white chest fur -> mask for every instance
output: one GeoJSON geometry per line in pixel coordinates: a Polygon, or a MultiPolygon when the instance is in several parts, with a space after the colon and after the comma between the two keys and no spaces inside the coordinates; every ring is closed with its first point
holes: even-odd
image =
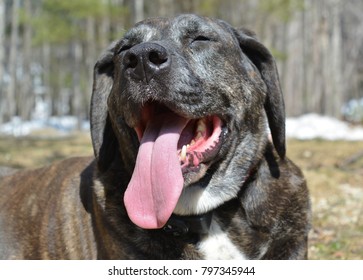
{"type": "Polygon", "coordinates": [[[247,259],[244,253],[240,251],[238,247],[233,244],[226,233],[222,231],[222,230],[218,224],[214,219],[211,224],[209,235],[204,238],[200,242],[198,246],[200,252],[204,255],[205,259],[210,260],[233,260],[231,259],[240,260],[245,260],[247,259]]]}

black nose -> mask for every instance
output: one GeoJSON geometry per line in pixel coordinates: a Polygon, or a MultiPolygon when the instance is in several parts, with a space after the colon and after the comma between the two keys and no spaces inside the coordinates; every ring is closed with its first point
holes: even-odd
{"type": "Polygon", "coordinates": [[[155,77],[154,76],[167,72],[170,66],[170,59],[167,50],[162,46],[158,44],[154,43],[142,43],[131,48],[126,54],[123,61],[126,70],[129,70],[133,78],[141,80],[148,82],[155,77]]]}

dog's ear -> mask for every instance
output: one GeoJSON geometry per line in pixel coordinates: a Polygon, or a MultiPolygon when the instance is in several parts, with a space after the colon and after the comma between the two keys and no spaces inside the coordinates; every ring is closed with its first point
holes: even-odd
{"type": "Polygon", "coordinates": [[[108,115],[107,100],[113,85],[113,78],[114,70],[113,55],[116,42],[113,42],[102,54],[96,63],[94,69],[94,73],[93,90],[91,100],[90,122],[91,126],[91,137],[95,156],[98,162],[98,166],[101,171],[106,171],[113,160],[117,150],[117,140],[108,115]]]}
{"type": "Polygon", "coordinates": [[[267,48],[263,45],[255,38],[253,33],[244,29],[238,30],[234,29],[234,33],[244,54],[249,58],[259,71],[263,80],[267,87],[268,92],[266,98],[264,106],[268,120],[269,125],[271,132],[273,143],[277,152],[281,158],[284,158],[286,153],[285,132],[285,109],[283,97],[276,65],[273,57],[267,48]]]}

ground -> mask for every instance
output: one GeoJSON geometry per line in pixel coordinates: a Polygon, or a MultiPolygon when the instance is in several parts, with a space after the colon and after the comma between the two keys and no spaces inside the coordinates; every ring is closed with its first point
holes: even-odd
{"type": "MultiPolygon", "coordinates": [[[[297,165],[301,167],[307,179],[311,195],[313,214],[313,227],[310,233],[309,242],[309,259],[363,259],[363,142],[326,141],[320,140],[312,140],[306,141],[288,140],[288,155],[297,165]]],[[[83,133],[61,138],[54,137],[50,139],[41,138],[41,135],[18,138],[0,137],[0,166],[9,166],[19,168],[29,168],[38,167],[68,157],[75,156],[92,155],[93,153],[89,135],[83,133]]]]}

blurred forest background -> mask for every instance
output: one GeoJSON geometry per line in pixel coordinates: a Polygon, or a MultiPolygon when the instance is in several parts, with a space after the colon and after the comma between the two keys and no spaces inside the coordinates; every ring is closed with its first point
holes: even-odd
{"type": "Polygon", "coordinates": [[[0,124],[7,122],[15,115],[26,121],[35,117],[43,117],[71,115],[76,116],[80,123],[88,118],[93,66],[100,53],[111,41],[121,37],[125,31],[135,23],[147,17],[160,16],[171,16],[175,14],[194,12],[201,15],[216,17],[226,20],[236,27],[243,26],[255,31],[258,37],[272,52],[277,60],[282,85],[284,92],[288,117],[313,112],[359,122],[363,121],[363,0],[164,0],[0,0],[0,124]]]}

